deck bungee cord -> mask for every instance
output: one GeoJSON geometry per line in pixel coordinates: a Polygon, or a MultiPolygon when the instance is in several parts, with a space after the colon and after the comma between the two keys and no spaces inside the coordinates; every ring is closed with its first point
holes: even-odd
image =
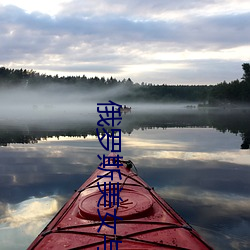
{"type": "Polygon", "coordinates": [[[110,245],[115,241],[120,241],[119,248],[124,249],[157,249],[212,249],[188,223],[167,203],[145,182],[138,175],[138,171],[133,162],[129,160],[128,161],[120,160],[118,164],[123,164],[120,168],[120,173],[115,173],[113,181],[110,181],[109,186],[102,179],[110,175],[112,171],[107,171],[102,177],[98,177],[99,168],[92,175],[74,194],[68,203],[61,209],[28,249],[42,249],[45,247],[51,247],[59,250],[63,243],[66,249],[96,249],[95,247],[110,245]],[[97,191],[101,188],[107,192],[111,190],[105,188],[111,188],[113,192],[121,197],[120,204],[113,204],[107,208],[106,205],[110,201],[105,199],[97,213],[96,205],[98,198],[103,194],[97,191]],[[115,216],[123,218],[115,222],[115,218],[107,217],[105,222],[99,219],[100,215],[112,208],[115,212],[115,216]],[[107,227],[113,228],[115,224],[117,231],[113,232],[107,227]],[[104,231],[102,227],[103,223],[107,226],[104,231]],[[101,231],[97,232],[98,227],[101,231]]]}

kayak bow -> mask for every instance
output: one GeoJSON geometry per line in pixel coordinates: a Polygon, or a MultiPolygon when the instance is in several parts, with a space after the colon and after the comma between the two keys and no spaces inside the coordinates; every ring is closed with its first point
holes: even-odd
{"type": "Polygon", "coordinates": [[[106,166],[105,172],[103,172],[101,164],[89,178],[74,194],[71,198],[37,237],[28,249],[113,249],[130,250],[134,249],[138,250],[153,249],[190,249],[194,250],[203,249],[212,249],[190,225],[174,211],[172,207],[167,203],[146,183],[132,169],[132,161],[119,161],[120,177],[115,164],[115,159],[120,159],[114,154],[110,154],[111,160],[105,162],[106,166]],[[113,172],[113,181],[107,178],[113,172]],[[117,198],[116,204],[112,203],[111,199],[117,198]],[[108,198],[108,194],[114,194],[108,198]]]}

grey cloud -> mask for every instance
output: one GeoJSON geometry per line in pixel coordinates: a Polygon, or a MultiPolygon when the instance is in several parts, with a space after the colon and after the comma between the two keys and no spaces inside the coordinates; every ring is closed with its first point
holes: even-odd
{"type": "MultiPolygon", "coordinates": [[[[236,79],[240,79],[242,75],[241,65],[244,61],[233,61],[223,60],[208,59],[204,60],[187,60],[184,62],[188,65],[184,68],[180,66],[184,61],[168,61],[176,65],[180,64],[179,68],[172,69],[153,70],[142,73],[145,80],[141,79],[141,81],[145,81],[149,83],[162,84],[188,84],[192,85],[197,84],[214,84],[225,81],[229,82],[236,79]]],[[[130,76],[133,79],[137,77],[130,76]]]]}
{"type": "MultiPolygon", "coordinates": [[[[53,66],[53,64],[50,68],[51,70],[65,72],[92,72],[101,73],[99,72],[105,73],[114,72],[118,72],[120,71],[120,67],[112,64],[110,65],[98,64],[79,65],[77,62],[76,64],[63,66],[57,65],[53,66]]],[[[46,69],[46,67],[40,66],[40,69],[46,69]]]]}
{"type": "Polygon", "coordinates": [[[204,7],[204,5],[216,3],[219,1],[215,1],[203,0],[205,1],[192,0],[188,1],[184,0],[173,1],[169,0],[153,0],[155,1],[147,0],[127,0],[126,2],[122,1],[118,2],[114,0],[105,0],[101,1],[97,0],[87,0],[85,1],[75,0],[65,4],[65,9],[61,12],[65,15],[82,15],[90,17],[91,16],[102,16],[108,13],[117,16],[123,16],[144,17],[149,17],[156,13],[157,15],[171,11],[181,10],[186,10],[190,9],[204,7]]]}
{"type": "MultiPolygon", "coordinates": [[[[91,43],[106,41],[111,45],[122,43],[145,42],[143,43],[161,41],[167,43],[175,43],[182,47],[186,47],[191,48],[196,46],[201,47],[213,46],[222,47],[230,47],[248,44],[250,37],[250,33],[248,24],[250,21],[250,13],[238,15],[232,15],[212,17],[197,17],[191,20],[187,23],[182,22],[152,21],[136,21],[127,17],[126,18],[113,16],[109,17],[81,18],[83,17],[69,17],[59,16],[54,19],[47,15],[36,13],[27,14],[18,8],[7,6],[1,11],[3,23],[1,25],[1,30],[7,32],[12,29],[16,31],[17,34],[24,35],[23,38],[29,46],[39,43],[46,46],[55,45],[52,40],[54,36],[61,36],[68,39],[69,43],[74,43],[75,39],[85,41],[91,43]]],[[[13,45],[22,43],[22,39],[19,38],[13,45]]]]}
{"type": "MultiPolygon", "coordinates": [[[[14,6],[0,6],[0,60],[1,64],[20,61],[35,62],[37,69],[45,69],[78,72],[76,71],[122,73],[124,66],[128,65],[154,63],[163,63],[156,60],[143,57],[144,52],[171,52],[187,50],[194,51],[203,49],[212,50],[231,48],[249,44],[250,36],[249,24],[250,20],[250,13],[234,15],[196,16],[187,21],[176,20],[172,21],[168,20],[144,19],[137,19],[133,13],[145,13],[145,16],[151,12],[156,14],[158,10],[166,11],[178,8],[196,8],[202,4],[195,1],[181,1],[177,3],[161,1],[145,1],[144,5],[140,7],[141,1],[128,1],[126,5],[115,3],[111,0],[102,2],[97,7],[97,11],[106,10],[92,17],[88,11],[96,4],[94,0],[87,6],[78,1],[70,2],[78,10],[81,15],[68,15],[72,12],[69,4],[64,6],[68,12],[62,12],[54,17],[37,12],[29,14],[23,10],[14,6]],[[106,11],[107,4],[114,5],[114,12],[111,7],[106,11]],[[54,56],[59,56],[59,61],[50,60],[54,56]],[[85,6],[85,11],[80,6],[85,6]]],[[[196,68],[198,72],[185,69],[157,71],[157,79],[175,79],[177,74],[185,82],[198,81],[202,78],[198,73],[208,71],[209,60],[199,61],[185,61],[192,69],[196,68]]],[[[210,68],[214,75],[212,80],[210,71],[210,80],[215,83],[223,80],[226,71],[210,68]]],[[[152,72],[145,72],[142,81],[150,81],[155,82],[152,78],[152,72]]],[[[226,69],[230,68],[228,61],[222,61],[226,69]]],[[[236,74],[229,70],[228,77],[236,74]]],[[[129,77],[138,77],[138,75],[130,75],[129,77]]],[[[136,82],[142,80],[137,78],[136,82]]],[[[206,1],[203,5],[211,1],[206,1]]],[[[226,80],[234,79],[238,76],[226,80]]],[[[242,62],[233,62],[237,64],[242,62]]]]}
{"type": "Polygon", "coordinates": [[[183,30],[185,30],[185,33],[190,33],[186,36],[189,42],[199,43],[208,44],[213,47],[222,48],[240,46],[249,44],[250,36],[250,29],[248,24],[250,21],[250,13],[244,13],[246,14],[230,15],[225,15],[208,17],[200,18],[195,18],[190,25],[183,26],[183,30]]]}

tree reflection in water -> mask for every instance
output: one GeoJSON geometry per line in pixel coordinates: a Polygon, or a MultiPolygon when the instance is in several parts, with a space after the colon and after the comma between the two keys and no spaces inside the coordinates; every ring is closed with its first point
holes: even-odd
{"type": "MultiPolygon", "coordinates": [[[[242,137],[242,143],[238,148],[245,149],[249,149],[250,141],[250,109],[222,110],[224,109],[199,109],[172,111],[163,109],[156,111],[143,111],[145,112],[134,111],[123,116],[123,120],[119,128],[121,128],[123,133],[130,134],[135,130],[141,129],[158,128],[171,128],[175,127],[179,128],[192,127],[208,127],[216,129],[223,133],[227,131],[242,137]]],[[[95,129],[96,125],[91,116],[88,122],[85,116],[85,121],[81,121],[81,119],[65,123],[54,120],[45,122],[41,122],[36,125],[23,122],[22,125],[18,124],[15,125],[11,124],[0,124],[0,146],[7,146],[12,143],[20,143],[24,144],[29,143],[37,143],[39,140],[54,137],[66,136],[73,137],[85,137],[89,135],[96,135],[95,129]]]]}

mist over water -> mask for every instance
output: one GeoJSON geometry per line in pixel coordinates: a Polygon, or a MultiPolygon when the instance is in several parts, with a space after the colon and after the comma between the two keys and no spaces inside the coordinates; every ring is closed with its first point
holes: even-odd
{"type": "Polygon", "coordinates": [[[73,136],[83,136],[96,134],[95,130],[99,115],[97,112],[97,103],[108,103],[109,99],[123,106],[132,107],[131,112],[126,113],[122,112],[122,122],[120,126],[123,133],[132,133],[133,130],[142,127],[159,127],[163,128],[168,127],[204,127],[208,126],[223,131],[228,130],[234,134],[241,133],[243,140],[242,147],[249,148],[250,136],[250,132],[247,125],[250,124],[250,109],[230,109],[220,108],[216,109],[198,108],[198,103],[150,103],[146,100],[143,102],[133,102],[128,98],[124,100],[121,96],[132,94],[123,86],[118,86],[108,90],[102,91],[98,89],[85,89],[74,86],[70,86],[63,84],[54,84],[41,87],[32,88],[23,86],[18,88],[0,89],[0,135],[3,141],[3,145],[9,142],[21,142],[23,135],[33,141],[47,136],[47,132],[37,134],[37,130],[50,131],[50,136],[73,135],[70,130],[74,129],[73,136]],[[18,135],[16,133],[11,140],[7,139],[6,134],[2,135],[1,131],[10,131],[12,132],[16,130],[21,131],[18,135]]]}
{"type": "Polygon", "coordinates": [[[78,91],[65,86],[53,86],[49,87],[36,89],[5,89],[0,92],[0,107],[1,119],[12,119],[10,120],[18,119],[30,121],[48,119],[67,119],[67,116],[72,116],[79,119],[82,114],[87,114],[94,111],[94,99],[96,98],[93,93],[79,93],[78,91]]]}
{"type": "Polygon", "coordinates": [[[143,102],[137,103],[133,103],[129,100],[119,100],[119,95],[126,93],[128,94],[128,90],[123,87],[117,87],[111,90],[100,91],[98,90],[86,90],[70,86],[53,84],[48,86],[35,88],[32,89],[25,87],[20,88],[0,89],[0,122],[6,122],[10,121],[14,123],[23,122],[31,123],[42,122],[68,121],[72,120],[81,121],[95,121],[97,103],[106,103],[110,100],[114,101],[118,104],[125,105],[128,107],[132,107],[133,112],[160,112],[185,110],[185,106],[190,104],[178,103],[170,104],[160,104],[143,102]]]}
{"type": "Polygon", "coordinates": [[[121,93],[129,94],[126,89],[120,87],[104,92],[97,90],[85,90],[70,86],[54,85],[36,88],[0,89],[0,189],[0,240],[4,249],[25,249],[61,206],[95,169],[98,163],[97,154],[101,154],[102,148],[96,136],[97,122],[99,118],[97,111],[97,103],[106,103],[110,100],[132,108],[131,112],[123,113],[120,127],[122,131],[122,154],[125,159],[130,159],[136,164],[140,175],[149,185],[154,186],[164,199],[168,202],[191,224],[196,226],[199,232],[217,249],[241,249],[245,244],[245,249],[250,246],[249,237],[250,219],[247,213],[250,208],[249,193],[249,150],[240,150],[243,141],[249,146],[250,124],[249,109],[199,109],[196,103],[163,103],[133,102],[129,99],[120,99],[121,93]],[[10,242],[14,234],[16,243],[10,242]]]}

